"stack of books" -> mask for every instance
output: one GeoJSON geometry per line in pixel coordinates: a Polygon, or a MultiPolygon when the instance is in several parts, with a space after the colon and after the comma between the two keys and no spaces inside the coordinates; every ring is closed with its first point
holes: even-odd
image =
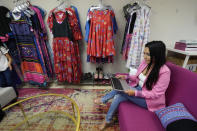
{"type": "Polygon", "coordinates": [[[180,40],[180,41],[175,43],[175,47],[173,48],[185,51],[197,51],[197,40],[180,40]]]}

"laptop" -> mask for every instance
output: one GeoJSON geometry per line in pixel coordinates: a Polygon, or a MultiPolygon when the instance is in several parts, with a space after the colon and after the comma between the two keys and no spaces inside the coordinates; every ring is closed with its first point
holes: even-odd
{"type": "Polygon", "coordinates": [[[131,89],[129,85],[127,84],[126,80],[120,79],[113,77],[111,77],[112,88],[115,90],[121,91],[125,91],[131,89]]]}

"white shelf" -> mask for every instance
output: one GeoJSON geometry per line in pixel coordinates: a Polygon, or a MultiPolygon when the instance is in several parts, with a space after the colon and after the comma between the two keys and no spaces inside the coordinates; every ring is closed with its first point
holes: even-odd
{"type": "Polygon", "coordinates": [[[185,51],[181,50],[168,47],[167,46],[167,50],[170,51],[182,54],[192,56],[197,56],[197,51],[185,51]]]}
{"type": "Polygon", "coordinates": [[[192,56],[197,56],[197,51],[185,51],[172,48],[168,47],[167,48],[167,53],[169,51],[181,54],[186,55],[184,62],[182,66],[184,68],[186,68],[188,61],[191,55],[192,56]]]}

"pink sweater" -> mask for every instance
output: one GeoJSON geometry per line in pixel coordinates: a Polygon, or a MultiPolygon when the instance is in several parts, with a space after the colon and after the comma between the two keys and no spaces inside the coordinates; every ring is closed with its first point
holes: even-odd
{"type": "MultiPolygon", "coordinates": [[[[168,87],[170,80],[170,69],[165,65],[163,65],[160,69],[158,81],[153,86],[152,90],[150,90],[150,91],[146,89],[146,79],[145,81],[142,88],[142,91],[135,91],[135,96],[140,97],[141,97],[145,98],[147,105],[149,111],[155,111],[159,109],[164,108],[166,106],[165,101],[165,94],[166,90],[168,87]]],[[[145,61],[142,61],[142,62],[139,67],[137,71],[136,75],[132,76],[129,76],[129,77],[131,81],[130,85],[133,87],[137,85],[139,83],[139,79],[138,77],[141,72],[147,67],[147,65],[145,61]]]]}

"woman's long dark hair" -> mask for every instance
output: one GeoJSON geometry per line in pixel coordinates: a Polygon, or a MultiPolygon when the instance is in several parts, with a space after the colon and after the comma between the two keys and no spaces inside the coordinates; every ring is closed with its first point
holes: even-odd
{"type": "Polygon", "coordinates": [[[153,67],[149,75],[148,76],[146,83],[146,87],[148,90],[152,90],[152,86],[157,82],[159,75],[160,68],[165,64],[166,60],[166,48],[165,44],[161,41],[151,41],[153,42],[149,42],[144,46],[148,48],[149,48],[150,56],[151,60],[149,64],[148,65],[147,72],[148,72],[152,65],[153,63],[153,67]]]}

